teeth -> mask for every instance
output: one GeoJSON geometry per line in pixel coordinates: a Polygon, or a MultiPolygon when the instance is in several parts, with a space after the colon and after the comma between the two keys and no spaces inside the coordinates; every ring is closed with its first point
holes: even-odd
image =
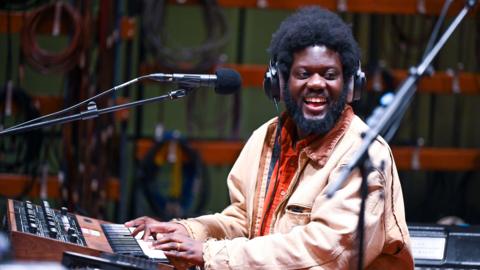
{"type": "Polygon", "coordinates": [[[304,99],[306,100],[304,101],[314,103],[319,103],[326,102],[326,98],[322,97],[308,97],[304,99]]]}

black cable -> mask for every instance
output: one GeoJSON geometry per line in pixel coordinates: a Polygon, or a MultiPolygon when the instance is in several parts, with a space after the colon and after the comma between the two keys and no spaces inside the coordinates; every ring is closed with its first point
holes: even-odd
{"type": "Polygon", "coordinates": [[[225,16],[221,9],[215,0],[202,0],[203,16],[205,23],[207,36],[205,41],[200,45],[192,47],[168,47],[168,35],[165,25],[167,1],[147,0],[143,0],[144,6],[142,16],[142,27],[145,34],[146,48],[156,59],[160,65],[170,71],[183,72],[204,72],[209,70],[216,65],[219,61],[221,51],[228,41],[229,31],[225,16]]]}
{"type": "MultiPolygon", "coordinates": [[[[431,50],[435,44],[438,39],[438,36],[441,29],[446,18],[447,13],[450,7],[452,0],[445,0],[444,4],[430,36],[426,47],[421,59],[424,59],[431,50]]],[[[430,123],[434,123],[435,117],[435,105],[437,99],[435,95],[431,94],[429,100],[430,105],[431,103],[429,114],[430,123]]],[[[432,144],[434,143],[434,139],[432,130],[434,129],[432,125],[430,129],[429,139],[429,143],[432,144]]]]}
{"type": "MultiPolygon", "coordinates": [[[[26,174],[31,176],[30,180],[20,193],[14,197],[21,198],[28,194],[33,187],[38,170],[40,154],[44,137],[42,130],[35,130],[12,136],[4,136],[0,141],[0,171],[12,173],[12,172],[26,174]]],[[[12,90],[11,102],[13,107],[12,116],[18,119],[31,119],[36,117],[40,114],[34,106],[32,99],[26,92],[19,88],[15,87],[12,90]]],[[[6,90],[3,86],[0,90],[0,107],[6,103],[6,90]]],[[[2,123],[6,120],[6,115],[0,112],[0,119],[2,123]]]]}
{"type": "Polygon", "coordinates": [[[7,44],[6,48],[7,52],[6,59],[5,78],[7,82],[12,80],[12,42],[11,17],[11,13],[9,9],[7,12],[7,44]]]}
{"type": "MultiPolygon", "coordinates": [[[[33,131],[17,136],[12,136],[0,139],[0,171],[12,173],[12,172],[25,174],[31,176],[29,180],[20,193],[15,195],[17,199],[23,197],[29,193],[33,187],[39,164],[39,155],[43,139],[43,133],[40,131],[33,131]]],[[[23,89],[13,86],[13,77],[12,73],[13,69],[12,36],[11,25],[11,12],[7,9],[7,50],[5,74],[6,82],[0,89],[0,108],[3,108],[0,112],[0,130],[2,130],[8,121],[22,119],[31,119],[39,116],[38,110],[34,107],[32,99],[23,89]]],[[[10,3],[10,0],[5,3],[10,3]]]]}
{"type": "MultiPolygon", "coordinates": [[[[409,54],[407,50],[409,48],[413,48],[418,47],[426,42],[428,37],[428,32],[424,33],[418,37],[412,36],[412,29],[404,30],[406,28],[404,20],[403,21],[404,16],[397,15],[392,17],[392,27],[395,31],[399,41],[398,43],[400,51],[404,53],[405,57],[399,59],[403,61],[401,67],[405,67],[408,63],[408,58],[407,60],[409,54]]],[[[395,61],[399,62],[398,55],[398,51],[394,51],[396,52],[392,55],[395,57],[395,61]]],[[[406,21],[409,22],[410,20],[406,21]]]]}
{"type": "MultiPolygon", "coordinates": [[[[475,16],[475,27],[476,31],[475,44],[476,44],[475,48],[476,48],[475,52],[476,58],[475,65],[476,71],[480,71],[480,12],[477,12],[475,16]]],[[[477,83],[478,81],[480,85],[480,80],[479,82],[477,78],[477,83]]]]}
{"type": "MultiPolygon", "coordinates": [[[[276,193],[278,186],[278,181],[280,169],[280,166],[282,166],[282,158],[281,160],[282,153],[281,148],[282,150],[282,139],[281,135],[282,131],[282,126],[283,126],[280,112],[277,99],[275,97],[273,100],[277,114],[278,121],[277,125],[272,154],[268,175],[265,192],[268,193],[269,187],[274,169],[277,164],[277,169],[276,171],[273,190],[272,195],[276,193]]],[[[262,234],[266,225],[266,219],[270,210],[271,206],[273,202],[274,196],[272,196],[264,212],[266,215],[262,217],[261,226],[259,232],[262,234]]]]}
{"type": "Polygon", "coordinates": [[[445,0],[445,2],[440,13],[439,18],[438,18],[432,31],[426,47],[422,57],[423,60],[425,57],[435,44],[436,40],[437,42],[439,32],[445,20],[446,16],[451,4],[453,3],[453,0],[445,0]]]}
{"type": "Polygon", "coordinates": [[[0,1],[0,10],[15,11],[24,11],[32,8],[46,3],[50,1],[51,0],[10,0],[8,1],[0,1]]]}

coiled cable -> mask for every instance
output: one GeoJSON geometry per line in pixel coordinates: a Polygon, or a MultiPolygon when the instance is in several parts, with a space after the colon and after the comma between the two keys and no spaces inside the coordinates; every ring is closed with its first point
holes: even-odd
{"type": "Polygon", "coordinates": [[[225,16],[218,4],[216,0],[202,0],[203,16],[206,28],[206,40],[201,44],[197,46],[174,48],[167,46],[168,37],[165,22],[167,1],[163,0],[159,1],[155,0],[143,0],[144,5],[142,16],[142,25],[145,36],[147,50],[155,57],[159,65],[165,68],[169,71],[182,72],[202,72],[207,71],[213,67],[219,62],[221,51],[228,41],[229,31],[225,16]]]}
{"type": "Polygon", "coordinates": [[[61,1],[57,1],[43,6],[34,11],[28,15],[21,34],[21,40],[22,50],[26,60],[31,66],[43,73],[60,72],[65,72],[70,70],[78,64],[82,51],[82,23],[80,14],[69,4],[61,1]],[[54,18],[53,27],[53,35],[58,34],[60,32],[58,27],[67,26],[71,32],[69,45],[63,50],[59,52],[52,52],[40,47],[36,39],[36,35],[41,25],[52,17],[54,18]]]}

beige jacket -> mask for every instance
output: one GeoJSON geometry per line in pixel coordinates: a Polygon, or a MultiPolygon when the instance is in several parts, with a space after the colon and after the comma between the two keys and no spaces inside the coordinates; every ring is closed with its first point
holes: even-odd
{"type": "MultiPolygon", "coordinates": [[[[252,134],[234,165],[228,177],[228,186],[232,203],[220,213],[180,221],[187,229],[193,238],[205,241],[203,255],[205,262],[205,269],[356,269],[358,248],[356,228],[360,206],[359,189],[361,178],[357,169],[332,199],[327,199],[325,193],[327,185],[336,179],[340,168],[347,163],[361,143],[360,135],[367,127],[358,117],[354,116],[346,126],[344,135],[330,140],[323,147],[324,151],[314,153],[306,151],[301,152],[297,171],[290,187],[272,220],[271,235],[257,237],[264,201],[268,168],[270,162],[277,119],[273,119],[263,125],[252,134]]],[[[368,177],[369,192],[366,205],[365,228],[365,252],[364,261],[367,269],[413,269],[413,261],[409,246],[409,236],[404,215],[404,205],[399,179],[391,151],[386,142],[379,137],[370,148],[369,153],[376,168],[368,177]],[[380,161],[384,161],[384,170],[380,169],[380,161]]]]}

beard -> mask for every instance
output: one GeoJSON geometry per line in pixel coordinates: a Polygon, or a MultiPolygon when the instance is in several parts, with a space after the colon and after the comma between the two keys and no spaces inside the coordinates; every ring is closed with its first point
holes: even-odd
{"type": "Polygon", "coordinates": [[[296,103],[291,94],[287,83],[283,90],[283,94],[288,114],[292,117],[298,128],[304,133],[309,135],[312,134],[324,135],[333,128],[343,111],[346,103],[346,100],[349,89],[348,83],[343,86],[342,92],[338,100],[332,103],[329,107],[325,115],[322,119],[307,119],[304,115],[300,106],[296,103]]]}

